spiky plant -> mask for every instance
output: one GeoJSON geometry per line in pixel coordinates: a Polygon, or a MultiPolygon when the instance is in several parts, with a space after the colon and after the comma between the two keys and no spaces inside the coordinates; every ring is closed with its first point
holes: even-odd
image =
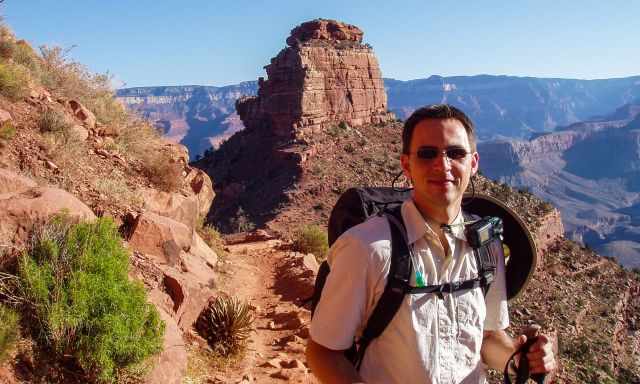
{"type": "Polygon", "coordinates": [[[252,330],[253,316],[247,303],[241,301],[233,297],[228,297],[220,296],[210,301],[200,314],[196,322],[196,329],[207,341],[213,350],[225,356],[238,352],[245,344],[252,330]]]}

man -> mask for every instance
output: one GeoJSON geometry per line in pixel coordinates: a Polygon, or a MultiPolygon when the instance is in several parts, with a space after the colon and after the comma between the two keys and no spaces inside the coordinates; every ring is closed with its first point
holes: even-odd
{"type": "MultiPolygon", "coordinates": [[[[343,355],[362,330],[385,287],[390,265],[390,230],[387,218],[376,216],[346,231],[331,248],[328,259],[331,268],[312,321],[307,356],[310,368],[323,383],[484,383],[485,365],[502,371],[509,358],[527,339],[524,335],[512,340],[503,330],[509,325],[504,274],[504,259],[498,262],[495,281],[484,298],[481,288],[447,294],[406,294],[400,308],[383,333],[368,346],[358,371],[343,355]]],[[[406,121],[403,132],[403,152],[401,162],[404,174],[410,179],[414,187],[412,199],[404,202],[401,211],[409,243],[414,252],[412,285],[433,285],[475,278],[478,268],[471,248],[466,242],[461,206],[462,198],[471,178],[478,170],[478,156],[472,122],[462,111],[447,105],[434,105],[419,109],[406,121]]],[[[527,355],[532,373],[550,372],[556,365],[549,339],[541,334],[527,355]]]]}

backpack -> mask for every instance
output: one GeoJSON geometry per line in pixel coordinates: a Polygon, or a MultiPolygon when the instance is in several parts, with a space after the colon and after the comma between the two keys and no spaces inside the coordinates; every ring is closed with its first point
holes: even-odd
{"type": "MultiPolygon", "coordinates": [[[[344,354],[358,370],[363,359],[366,349],[373,339],[380,336],[397,312],[406,294],[434,293],[442,299],[444,294],[481,287],[485,296],[494,278],[498,257],[503,257],[501,240],[502,226],[501,218],[493,217],[482,218],[463,212],[465,223],[465,234],[476,258],[479,272],[477,277],[469,280],[428,286],[416,287],[409,285],[412,271],[411,250],[408,245],[406,231],[400,211],[402,203],[410,197],[410,190],[402,190],[386,187],[352,188],[343,193],[334,207],[330,216],[328,232],[329,245],[333,244],[340,235],[350,228],[376,215],[388,218],[391,234],[391,265],[385,288],[365,326],[361,336],[344,354]]],[[[312,316],[318,303],[330,269],[328,264],[325,260],[320,265],[315,283],[314,292],[311,298],[312,316]]]]}

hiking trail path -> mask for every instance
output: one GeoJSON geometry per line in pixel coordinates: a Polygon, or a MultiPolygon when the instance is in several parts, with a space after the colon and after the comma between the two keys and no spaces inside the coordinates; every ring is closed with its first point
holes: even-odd
{"type": "Polygon", "coordinates": [[[311,311],[302,307],[303,300],[311,296],[315,274],[313,271],[315,260],[312,255],[304,255],[290,250],[291,246],[279,240],[269,240],[227,245],[228,252],[221,261],[217,281],[219,291],[230,296],[234,296],[249,303],[254,317],[254,331],[250,337],[244,356],[236,362],[213,371],[204,382],[213,383],[318,383],[306,365],[305,350],[311,311]]]}

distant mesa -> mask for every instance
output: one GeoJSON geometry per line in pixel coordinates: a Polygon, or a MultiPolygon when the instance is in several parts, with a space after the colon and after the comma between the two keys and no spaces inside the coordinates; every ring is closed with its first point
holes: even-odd
{"type": "Polygon", "coordinates": [[[300,138],[305,135],[342,122],[352,126],[384,123],[392,120],[396,117],[387,111],[387,98],[382,77],[377,60],[370,45],[362,43],[363,32],[355,26],[333,20],[318,19],[301,24],[294,28],[287,40],[287,45],[265,68],[268,79],[260,78],[258,82],[259,88],[257,96],[243,97],[237,101],[236,108],[245,127],[250,130],[265,130],[281,137],[300,138]]]}

